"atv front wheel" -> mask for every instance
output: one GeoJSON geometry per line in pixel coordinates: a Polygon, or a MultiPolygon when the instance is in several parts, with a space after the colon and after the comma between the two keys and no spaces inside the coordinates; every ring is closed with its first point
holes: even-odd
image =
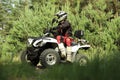
{"type": "Polygon", "coordinates": [[[27,50],[26,50],[22,52],[20,58],[22,63],[25,63],[30,62],[27,58],[27,50]]]}
{"type": "Polygon", "coordinates": [[[40,56],[40,59],[42,66],[46,67],[55,65],[59,63],[60,61],[60,57],[58,53],[53,49],[47,49],[43,51],[40,56]]]}
{"type": "Polygon", "coordinates": [[[22,52],[20,58],[22,63],[29,63],[35,66],[38,64],[39,60],[39,58],[36,58],[32,60],[28,60],[28,57],[27,52],[29,51],[26,50],[22,52]]]}

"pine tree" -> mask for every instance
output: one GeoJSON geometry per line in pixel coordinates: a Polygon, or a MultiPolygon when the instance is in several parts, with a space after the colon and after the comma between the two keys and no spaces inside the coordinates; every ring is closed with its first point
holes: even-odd
{"type": "Polygon", "coordinates": [[[107,8],[106,7],[106,12],[111,11],[112,11],[112,12],[114,16],[114,17],[118,17],[120,13],[120,1],[118,0],[106,0],[107,8]]]}
{"type": "Polygon", "coordinates": [[[0,27],[2,30],[4,23],[5,17],[4,13],[5,15],[5,10],[3,8],[2,3],[0,3],[0,27]]]}

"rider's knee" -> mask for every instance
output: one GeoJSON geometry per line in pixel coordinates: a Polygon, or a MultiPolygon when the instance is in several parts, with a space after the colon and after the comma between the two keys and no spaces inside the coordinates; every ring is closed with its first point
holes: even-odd
{"type": "Polygon", "coordinates": [[[67,46],[71,46],[71,39],[70,38],[66,38],[66,44],[67,46]]]}

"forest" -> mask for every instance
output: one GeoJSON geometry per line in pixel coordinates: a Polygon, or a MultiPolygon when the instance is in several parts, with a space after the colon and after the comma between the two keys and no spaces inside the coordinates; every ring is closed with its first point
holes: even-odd
{"type": "Polygon", "coordinates": [[[0,76],[1,80],[62,80],[115,80],[119,80],[120,78],[120,24],[120,0],[30,0],[19,0],[19,4],[16,0],[7,0],[9,1],[4,0],[0,0],[0,76]],[[67,65],[61,64],[63,65],[56,66],[51,69],[45,69],[36,71],[32,66],[26,64],[22,64],[20,61],[19,56],[20,58],[20,53],[26,48],[27,38],[31,36],[37,37],[43,35],[43,29],[49,27],[53,27],[57,24],[52,25],[51,22],[54,17],[54,14],[60,10],[65,11],[68,13],[68,19],[71,23],[72,24],[73,32],[73,34],[75,30],[84,30],[85,33],[84,38],[90,42],[91,48],[87,51],[83,50],[79,52],[83,52],[89,57],[90,63],[86,66],[81,66],[81,67],[76,64],[71,65],[67,65]]]}

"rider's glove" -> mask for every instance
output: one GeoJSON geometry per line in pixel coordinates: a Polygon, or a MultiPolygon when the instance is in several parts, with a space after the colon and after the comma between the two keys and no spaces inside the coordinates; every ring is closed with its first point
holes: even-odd
{"type": "Polygon", "coordinates": [[[54,24],[54,22],[58,22],[59,21],[55,18],[52,19],[52,24],[54,24]]]}

